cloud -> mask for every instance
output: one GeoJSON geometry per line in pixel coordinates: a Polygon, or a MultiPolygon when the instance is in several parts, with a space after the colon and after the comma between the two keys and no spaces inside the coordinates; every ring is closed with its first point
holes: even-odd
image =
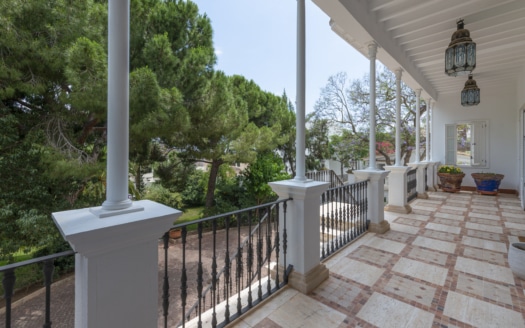
{"type": "Polygon", "coordinates": [[[224,52],[220,49],[216,48],[215,50],[215,54],[218,56],[222,55],[223,53],[224,52]]]}

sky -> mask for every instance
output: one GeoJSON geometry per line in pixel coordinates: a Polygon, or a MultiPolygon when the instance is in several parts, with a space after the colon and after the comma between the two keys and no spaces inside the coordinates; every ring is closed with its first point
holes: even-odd
{"type": "MultiPolygon", "coordinates": [[[[228,75],[238,74],[252,80],[264,90],[280,96],[285,91],[289,99],[295,104],[296,96],[296,68],[297,0],[192,0],[198,5],[200,14],[205,14],[210,18],[214,34],[213,38],[217,59],[216,69],[223,71],[228,75]]],[[[339,37],[329,26],[329,17],[310,0],[306,1],[306,112],[312,112],[315,104],[320,96],[321,90],[326,84],[329,77],[340,72],[346,72],[350,79],[359,79],[369,72],[369,63],[368,59],[339,37]]]]}

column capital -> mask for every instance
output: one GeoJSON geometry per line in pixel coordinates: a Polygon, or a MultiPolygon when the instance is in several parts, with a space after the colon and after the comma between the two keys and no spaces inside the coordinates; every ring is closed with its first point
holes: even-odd
{"type": "Polygon", "coordinates": [[[399,68],[395,69],[396,80],[401,80],[401,78],[403,70],[400,66],[399,68]]]}
{"type": "Polygon", "coordinates": [[[417,97],[420,98],[422,90],[420,87],[419,89],[417,89],[415,90],[416,94],[417,97]]]}
{"type": "Polygon", "coordinates": [[[375,41],[371,41],[368,45],[368,49],[369,57],[370,59],[374,58],[375,60],[377,53],[378,45],[375,41]]]}

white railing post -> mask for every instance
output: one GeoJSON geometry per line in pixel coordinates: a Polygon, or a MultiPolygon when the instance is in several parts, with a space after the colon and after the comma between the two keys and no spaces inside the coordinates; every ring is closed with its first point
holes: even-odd
{"type": "Polygon", "coordinates": [[[401,213],[409,213],[412,211],[411,207],[407,203],[407,173],[411,168],[407,166],[386,166],[385,169],[391,172],[388,176],[388,204],[384,208],[385,212],[386,211],[401,213]]]}
{"type": "MultiPolygon", "coordinates": [[[[329,183],[315,181],[301,182],[293,180],[288,180],[284,181],[271,182],[269,186],[276,192],[280,199],[285,199],[292,198],[287,207],[287,263],[293,266],[293,271],[289,278],[288,284],[293,288],[305,294],[307,294],[314,289],[327,278],[329,273],[325,265],[320,262],[320,208],[321,204],[320,197],[323,192],[328,188],[329,183]]],[[[280,260],[284,259],[281,255],[280,260]]]]}
{"type": "Polygon", "coordinates": [[[384,220],[384,187],[385,179],[391,171],[375,170],[366,169],[366,170],[353,171],[356,178],[356,182],[369,180],[367,191],[368,205],[368,217],[370,221],[368,232],[384,233],[391,229],[390,228],[389,222],[384,220]]]}

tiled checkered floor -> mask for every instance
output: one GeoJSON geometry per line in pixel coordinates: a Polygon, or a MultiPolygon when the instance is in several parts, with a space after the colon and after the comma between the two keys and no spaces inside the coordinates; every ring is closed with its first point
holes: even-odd
{"type": "Polygon", "coordinates": [[[390,222],[391,230],[383,235],[369,233],[328,260],[326,264],[330,271],[330,277],[310,295],[306,296],[288,288],[234,323],[235,327],[427,327],[525,327],[525,281],[514,276],[508,266],[507,253],[509,244],[518,241],[518,236],[525,236],[525,212],[520,207],[518,197],[509,195],[483,196],[468,192],[455,193],[431,192],[428,199],[417,199],[410,204],[413,210],[411,214],[400,214],[385,212],[385,218],[390,222]]]}

